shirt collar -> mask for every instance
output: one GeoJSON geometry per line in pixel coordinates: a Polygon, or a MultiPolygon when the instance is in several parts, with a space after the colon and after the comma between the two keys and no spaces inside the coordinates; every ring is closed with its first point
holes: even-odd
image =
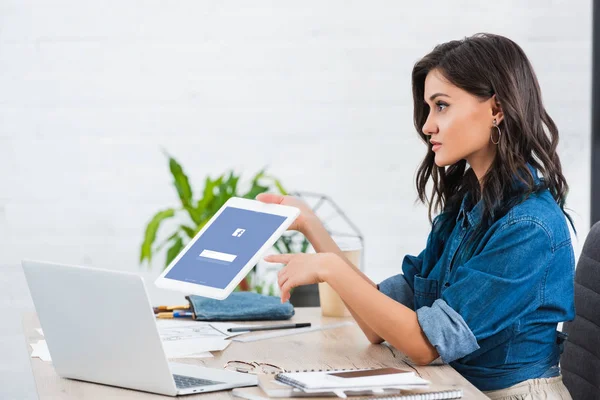
{"type": "Polygon", "coordinates": [[[484,207],[483,200],[478,201],[473,207],[472,205],[471,196],[468,192],[463,199],[456,219],[457,223],[462,222],[462,224],[468,223],[472,227],[477,226],[480,222],[482,218],[483,214],[484,207]]]}
{"type": "Polygon", "coordinates": [[[467,219],[471,227],[477,226],[481,221],[483,216],[484,207],[484,203],[481,199],[470,211],[466,213],[467,219]]]}
{"type": "MultiPolygon", "coordinates": [[[[462,220],[464,225],[465,221],[472,227],[477,226],[481,222],[483,215],[484,207],[484,203],[482,199],[481,199],[472,207],[471,194],[467,193],[463,198],[456,221],[458,222],[462,220]]],[[[534,182],[536,185],[540,183],[540,179],[537,174],[537,172],[533,166],[529,162],[525,165],[527,165],[533,176],[534,182]]]]}

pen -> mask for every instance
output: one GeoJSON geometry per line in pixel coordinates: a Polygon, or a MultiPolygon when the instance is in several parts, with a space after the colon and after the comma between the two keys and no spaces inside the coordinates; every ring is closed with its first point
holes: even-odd
{"type": "Polygon", "coordinates": [[[193,312],[189,311],[179,310],[174,310],[173,313],[173,317],[176,318],[184,318],[188,317],[192,318],[193,316],[193,312]]]}
{"type": "Polygon", "coordinates": [[[185,305],[177,305],[173,306],[161,305],[154,307],[153,308],[155,314],[159,314],[157,313],[162,312],[177,310],[182,310],[189,309],[189,304],[185,305]]]}
{"type": "Polygon", "coordinates": [[[295,324],[269,325],[261,326],[236,327],[227,329],[228,332],[248,332],[265,330],[288,329],[310,327],[312,323],[297,323],[295,324]]]}
{"type": "Polygon", "coordinates": [[[189,311],[179,310],[175,310],[171,312],[159,312],[156,316],[157,318],[162,319],[183,318],[193,318],[193,312],[189,311]]]}

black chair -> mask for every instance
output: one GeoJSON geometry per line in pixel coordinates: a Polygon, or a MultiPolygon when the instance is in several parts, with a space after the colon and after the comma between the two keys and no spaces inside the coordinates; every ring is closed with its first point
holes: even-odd
{"type": "Polygon", "coordinates": [[[576,315],[573,321],[564,324],[563,330],[568,336],[561,359],[561,368],[564,382],[574,400],[600,399],[600,222],[597,222],[591,229],[585,241],[583,250],[577,265],[575,279],[575,303],[576,315]]]}

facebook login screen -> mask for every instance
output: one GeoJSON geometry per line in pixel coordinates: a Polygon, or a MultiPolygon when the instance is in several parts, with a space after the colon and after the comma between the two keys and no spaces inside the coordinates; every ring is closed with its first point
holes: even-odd
{"type": "Polygon", "coordinates": [[[231,207],[227,207],[188,250],[177,263],[165,276],[166,278],[224,289],[280,226],[285,221],[286,217],[231,207]]]}

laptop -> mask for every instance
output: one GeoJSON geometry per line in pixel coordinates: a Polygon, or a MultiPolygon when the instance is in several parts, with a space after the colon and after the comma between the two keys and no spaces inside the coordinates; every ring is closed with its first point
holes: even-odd
{"type": "Polygon", "coordinates": [[[257,385],[257,376],[250,374],[186,364],[169,363],[164,353],[155,318],[142,278],[137,274],[93,268],[24,260],[22,264],[26,278],[55,369],[60,377],[103,384],[172,396],[209,392],[240,387],[257,385]]]}

